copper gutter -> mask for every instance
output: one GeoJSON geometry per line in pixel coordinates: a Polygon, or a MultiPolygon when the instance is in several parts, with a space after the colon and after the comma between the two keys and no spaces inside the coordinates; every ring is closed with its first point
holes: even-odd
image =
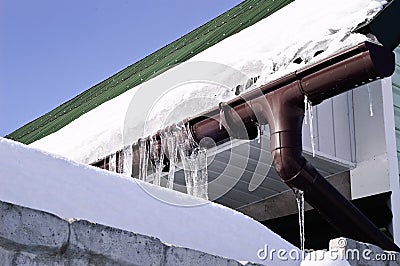
{"type": "Polygon", "coordinates": [[[245,94],[223,105],[225,110],[223,119],[225,128],[221,131],[218,126],[219,116],[217,110],[213,110],[189,121],[194,138],[198,141],[205,137],[210,137],[217,143],[229,137],[244,138],[254,138],[257,133],[256,123],[269,124],[271,136],[271,149],[274,165],[281,178],[289,187],[303,190],[307,202],[320,212],[323,217],[327,220],[346,237],[377,245],[386,250],[393,250],[400,251],[398,247],[350,202],[346,199],[329,183],[318,172],[302,155],[302,127],[304,115],[304,95],[315,105],[324,100],[376,79],[390,76],[394,70],[394,54],[381,46],[366,42],[349,49],[310,66],[297,71],[245,94]]]}

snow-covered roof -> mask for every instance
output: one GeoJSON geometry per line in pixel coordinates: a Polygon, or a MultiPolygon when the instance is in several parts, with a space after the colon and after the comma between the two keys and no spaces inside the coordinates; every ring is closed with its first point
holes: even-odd
{"type": "Polygon", "coordinates": [[[28,144],[55,132],[87,112],[97,107],[101,104],[146,81],[161,73],[166,69],[183,62],[228,37],[250,26],[273,13],[294,0],[265,1],[263,0],[252,0],[250,1],[244,1],[231,9],[171,43],[163,47],[85,91],[75,97],[40,117],[9,134],[5,137],[27,144],[28,144]]]}
{"type": "MultiPolygon", "coordinates": [[[[64,218],[83,219],[126,230],[159,238],[163,243],[190,248],[225,257],[239,260],[266,263],[257,257],[257,251],[267,246],[277,250],[282,249],[300,254],[298,249],[256,221],[240,213],[221,205],[209,202],[168,189],[156,186],[134,179],[78,163],[46,153],[12,141],[0,138],[0,200],[52,213],[64,218]]],[[[285,261],[288,265],[299,265],[301,260],[292,260],[285,261]]],[[[269,265],[280,265],[280,261],[276,259],[271,261],[267,261],[269,265]]]]}
{"type": "Polygon", "coordinates": [[[324,1],[312,0],[297,0],[264,19],[198,54],[187,61],[129,90],[81,116],[58,131],[31,144],[33,146],[84,163],[92,163],[122,148],[128,142],[133,143],[139,138],[147,135],[169,124],[197,114],[210,108],[217,106],[219,102],[228,100],[236,97],[234,88],[237,84],[246,83],[246,79],[257,77],[257,83],[250,88],[263,84],[324,58],[340,50],[367,40],[367,36],[352,32],[359,24],[374,17],[387,2],[382,0],[328,0],[324,1]],[[207,74],[191,75],[190,73],[203,71],[207,74]],[[195,69],[200,71],[187,71],[195,69]]]}

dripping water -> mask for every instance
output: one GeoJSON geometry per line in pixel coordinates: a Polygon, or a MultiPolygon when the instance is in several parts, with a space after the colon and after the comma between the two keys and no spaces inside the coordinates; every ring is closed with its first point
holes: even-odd
{"type": "Polygon", "coordinates": [[[295,196],[296,200],[299,214],[299,218],[300,238],[300,247],[303,254],[304,256],[305,246],[305,237],[304,214],[304,193],[303,191],[296,188],[293,189],[295,196]]]}

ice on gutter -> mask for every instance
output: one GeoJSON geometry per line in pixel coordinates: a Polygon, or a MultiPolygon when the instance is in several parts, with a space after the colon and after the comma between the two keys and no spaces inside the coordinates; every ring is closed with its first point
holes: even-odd
{"type": "MultiPolygon", "coordinates": [[[[250,27],[230,37],[195,56],[187,62],[175,68],[184,67],[185,64],[204,61],[218,63],[237,69],[248,78],[260,76],[256,85],[260,85],[294,71],[310,63],[317,61],[343,49],[367,40],[367,36],[351,32],[357,25],[371,18],[382,9],[386,1],[376,0],[357,0],[353,1],[339,0],[320,1],[316,0],[297,0],[272,15],[250,27]]],[[[57,132],[31,144],[34,147],[58,154],[82,163],[91,163],[122,148],[124,144],[123,136],[125,128],[125,118],[128,107],[133,99],[138,98],[135,106],[130,125],[132,133],[130,136],[132,143],[166,125],[166,119],[170,123],[179,121],[216,106],[222,101],[226,101],[235,97],[235,84],[245,84],[246,80],[236,77],[224,79],[229,86],[221,86],[199,82],[180,84],[157,100],[157,105],[153,106],[150,114],[141,107],[140,102],[145,101],[147,97],[145,93],[138,93],[142,87],[158,80],[165,79],[174,68],[138,86],[90,111],[57,132]],[[208,100],[198,101],[187,104],[193,98],[208,100]],[[171,117],[171,110],[180,110],[173,113],[177,116],[171,117]]]]}

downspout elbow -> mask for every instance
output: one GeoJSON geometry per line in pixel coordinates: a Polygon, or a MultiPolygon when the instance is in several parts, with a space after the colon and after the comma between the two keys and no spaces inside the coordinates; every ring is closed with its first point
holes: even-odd
{"type": "MultiPolygon", "coordinates": [[[[292,187],[305,190],[307,188],[296,183],[297,177],[302,172],[307,162],[302,155],[302,126],[304,115],[304,109],[302,105],[303,93],[299,82],[296,81],[289,84],[280,90],[270,93],[265,96],[266,104],[263,109],[265,113],[264,115],[267,119],[270,129],[270,148],[273,158],[273,162],[276,170],[285,183],[292,187]]],[[[304,184],[313,182],[313,177],[309,180],[300,183],[304,184]]],[[[255,102],[253,105],[257,105],[255,102]]]]}

